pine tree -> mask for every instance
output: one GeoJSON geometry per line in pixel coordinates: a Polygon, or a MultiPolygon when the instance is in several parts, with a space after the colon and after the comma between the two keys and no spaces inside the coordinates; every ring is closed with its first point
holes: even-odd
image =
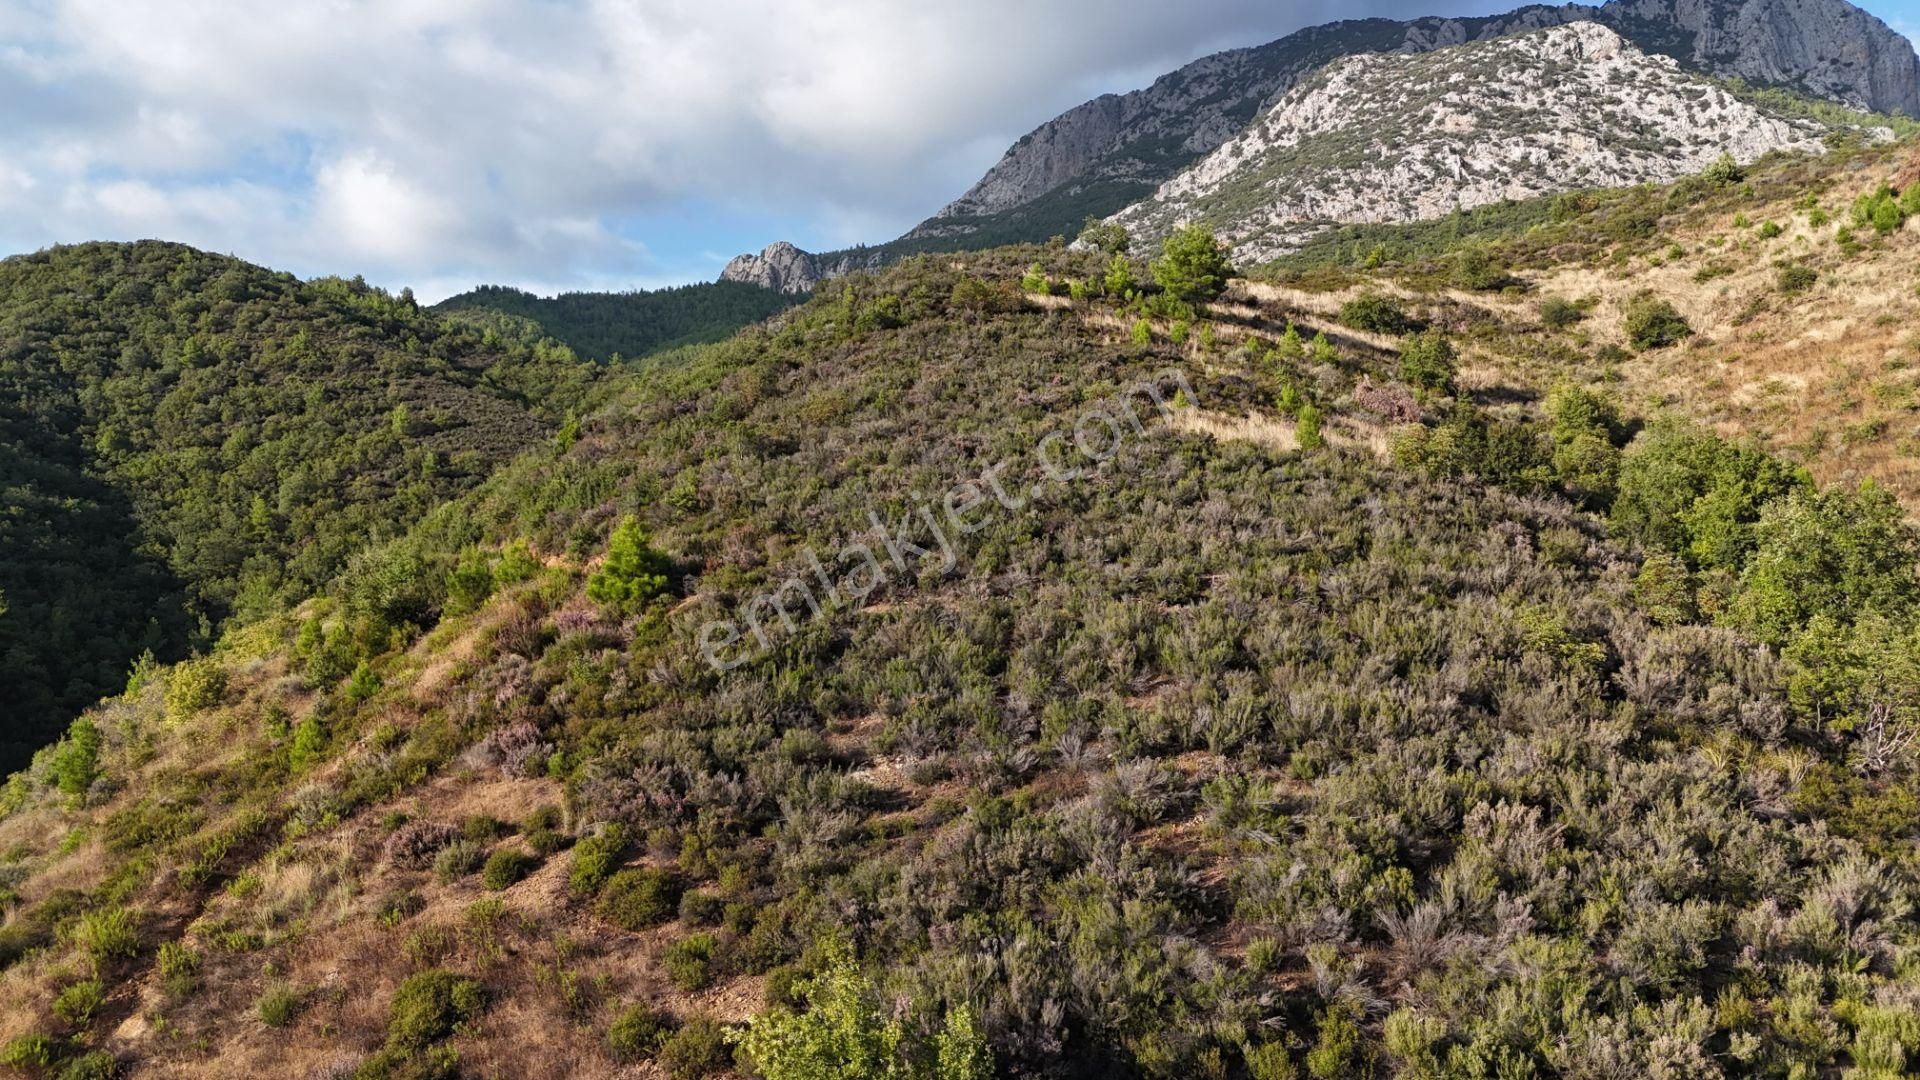
{"type": "Polygon", "coordinates": [[[1231,270],[1226,251],[1211,231],[1200,225],[1191,225],[1176,231],[1166,242],[1162,257],[1153,264],[1154,277],[1166,292],[1178,300],[1199,303],[1211,301],[1224,292],[1231,270]]]}
{"type": "Polygon", "coordinates": [[[628,515],[613,532],[604,563],[588,582],[587,593],[590,599],[612,608],[626,610],[636,609],[668,591],[668,558],[650,547],[646,535],[635,517],[628,515]]]}

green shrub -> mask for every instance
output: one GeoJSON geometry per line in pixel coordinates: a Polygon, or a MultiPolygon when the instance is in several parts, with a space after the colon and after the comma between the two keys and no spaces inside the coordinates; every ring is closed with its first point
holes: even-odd
{"type": "Polygon", "coordinates": [[[434,861],[434,870],[437,878],[444,882],[449,882],[470,874],[481,867],[487,858],[487,850],[484,844],[462,839],[449,844],[439,852],[434,861]]]}
{"type": "Polygon", "coordinates": [[[164,990],[171,996],[182,997],[191,992],[195,984],[200,963],[200,955],[189,946],[177,941],[162,942],[158,950],[156,964],[164,990]]]}
{"type": "Polygon", "coordinates": [[[451,1036],[460,1025],[478,1015],[486,1003],[485,990],[478,981],[449,971],[436,969],[418,973],[407,978],[397,989],[391,1002],[388,1026],[388,1046],[396,1049],[419,1050],[451,1036]]]}
{"type": "Polygon", "coordinates": [[[139,949],[138,924],[135,915],[124,908],[110,908],[90,912],[80,917],[73,930],[73,939],[80,948],[97,961],[133,957],[139,949]]]}
{"type": "Polygon", "coordinates": [[[1878,235],[1885,236],[1897,231],[1904,225],[1907,214],[1895,192],[1889,185],[1882,183],[1874,192],[1861,196],[1855,203],[1853,209],[1853,222],[1859,228],[1872,228],[1878,235]]]}
{"type": "Polygon", "coordinates": [[[319,762],[324,758],[328,743],[326,729],[317,711],[307,715],[295,728],[288,746],[288,763],[291,770],[297,772],[319,762]]]}
{"type": "Polygon", "coordinates": [[[1102,281],[1105,292],[1111,297],[1123,298],[1138,288],[1133,264],[1124,253],[1115,253],[1109,263],[1102,281]]]}
{"type": "Polygon", "coordinates": [[[1541,303],[1540,316],[1543,325],[1553,329],[1565,329],[1577,324],[1587,317],[1586,309],[1579,304],[1561,297],[1551,297],[1541,303]]]}
{"type": "Polygon", "coordinates": [[[13,1038],[0,1048],[0,1064],[15,1069],[49,1069],[60,1059],[60,1045],[52,1038],[42,1034],[25,1034],[13,1038]]]}
{"type": "Polygon", "coordinates": [[[1346,1080],[1362,1073],[1363,1036],[1360,1028],[1343,1010],[1327,1009],[1321,1016],[1317,1041],[1306,1057],[1307,1072],[1317,1080],[1346,1080]]]}
{"type": "Polygon", "coordinates": [[[1109,223],[1095,217],[1088,217],[1077,238],[1078,242],[1103,253],[1114,254],[1123,254],[1131,248],[1131,238],[1125,227],[1115,223],[1109,223]]]}
{"type": "Polygon", "coordinates": [[[263,1023],[272,1028],[283,1028],[291,1024],[305,1004],[305,995],[298,988],[284,984],[272,986],[262,994],[256,1005],[257,1014],[263,1023]]]}
{"type": "Polygon", "coordinates": [[[105,1000],[104,986],[97,977],[72,984],[61,990],[54,1000],[52,1010],[56,1016],[75,1027],[86,1027],[105,1000]]]}
{"type": "Polygon", "coordinates": [[[1730,187],[1745,180],[1745,171],[1729,153],[1724,153],[1701,173],[1701,179],[1710,184],[1719,187],[1730,187]]]}
{"type": "Polygon", "coordinates": [[[1162,256],[1152,267],[1155,280],[1172,298],[1191,303],[1208,303],[1224,292],[1232,272],[1226,250],[1211,231],[1202,225],[1194,224],[1176,230],[1165,242],[1162,256]]]}
{"type": "Polygon", "coordinates": [[[1324,446],[1324,435],[1322,429],[1323,417],[1320,409],[1312,404],[1302,404],[1296,413],[1296,438],[1302,450],[1316,450],[1324,446]]]}
{"type": "Polygon", "coordinates": [[[58,1080],[111,1080],[120,1074],[119,1061],[107,1050],[95,1050],[70,1058],[57,1073],[58,1080]]]}
{"type": "Polygon", "coordinates": [[[609,1052],[618,1062],[630,1063],[651,1057],[670,1037],[673,1031],[672,1018],[641,1003],[633,1005],[621,1013],[608,1028],[606,1039],[609,1052]]]}
{"type": "Polygon", "coordinates": [[[517,883],[534,871],[540,864],[538,857],[516,846],[504,846],[494,851],[486,860],[482,874],[482,884],[490,891],[502,891],[517,883]]]}
{"type": "Polygon", "coordinates": [[[1635,348],[1644,351],[1672,346],[1692,335],[1693,331],[1683,316],[1670,303],[1650,293],[1641,293],[1629,302],[1624,321],[1624,330],[1629,341],[1635,348]]]}
{"type": "Polygon", "coordinates": [[[526,833],[526,842],[537,857],[548,857],[566,849],[570,841],[569,837],[563,833],[549,828],[537,828],[526,833]]]}
{"type": "Polygon", "coordinates": [[[775,1008],[754,1018],[738,1040],[740,1055],[764,1080],[807,1080],[814,1077],[932,1076],[936,1080],[988,1080],[994,1075],[993,1058],[970,1010],[962,1006],[949,1009],[932,1041],[931,1054],[914,1054],[903,1021],[882,1011],[872,982],[861,972],[844,946],[829,944],[824,967],[813,978],[798,981],[798,993],[807,1005],[804,1009],[775,1008]],[[934,1058],[932,1073],[907,1065],[915,1056],[934,1058]]]}
{"type": "Polygon", "coordinates": [[[675,917],[681,890],[677,879],[669,873],[652,868],[637,868],[619,871],[608,878],[602,889],[597,907],[599,914],[613,924],[627,930],[641,930],[667,921],[675,917]]]}
{"type": "Polygon", "coordinates": [[[580,840],[574,847],[568,878],[570,891],[577,896],[585,896],[597,893],[617,866],[627,846],[628,836],[625,826],[617,822],[606,825],[599,834],[580,840]]]}
{"type": "Polygon", "coordinates": [[[1763,240],[1773,240],[1783,234],[1784,230],[1779,223],[1770,220],[1762,224],[1756,235],[1763,240]]]}
{"type": "Polygon", "coordinates": [[[213,658],[203,658],[180,663],[170,672],[167,679],[164,698],[167,716],[174,720],[182,720],[219,703],[226,693],[227,676],[224,668],[213,658]]]}
{"type": "Polygon", "coordinates": [[[668,591],[670,563],[666,556],[650,547],[644,531],[635,517],[629,516],[621,521],[612,534],[604,562],[589,580],[586,591],[590,599],[607,607],[625,611],[635,610],[668,591]]]}
{"type": "Polygon", "coordinates": [[[369,1056],[352,1074],[353,1080],[460,1080],[462,1074],[457,1050],[448,1046],[434,1046],[421,1050],[386,1047],[369,1056]]]}
{"type": "Polygon", "coordinates": [[[718,925],[724,913],[725,902],[721,897],[705,891],[689,891],[682,896],[679,911],[681,920],[689,925],[718,925]]]}
{"type": "Polygon", "coordinates": [[[1298,1073],[1291,1060],[1286,1045],[1282,1042],[1277,1041],[1246,1047],[1244,1054],[1249,1080],[1296,1080],[1298,1073]]]}
{"type": "Polygon", "coordinates": [[[99,775],[98,760],[102,745],[102,737],[96,725],[89,718],[81,717],[73,722],[66,736],[55,751],[51,766],[56,785],[63,794],[77,796],[86,793],[99,775]]]}
{"type": "Polygon", "coordinates": [[[713,982],[713,959],[717,941],[711,934],[697,933],[670,945],[664,952],[663,965],[674,984],[687,992],[705,988],[713,982]]]}
{"type": "Polygon", "coordinates": [[[1342,304],[1338,317],[1342,325],[1359,330],[1394,335],[1406,333],[1414,329],[1412,322],[1398,305],[1386,297],[1368,293],[1342,304]]]}
{"type": "Polygon", "coordinates": [[[1136,346],[1145,347],[1152,344],[1153,336],[1153,330],[1151,321],[1145,318],[1135,320],[1131,330],[1131,339],[1136,346]]]}
{"type": "Polygon", "coordinates": [[[1456,353],[1450,341],[1437,331],[1430,330],[1405,339],[1402,348],[1400,367],[1401,377],[1409,384],[1423,390],[1442,393],[1453,393],[1456,370],[1456,353]]]}
{"type": "Polygon", "coordinates": [[[1032,264],[1021,280],[1021,288],[1028,293],[1043,295],[1050,295],[1052,291],[1052,284],[1041,264],[1036,262],[1032,264]]]}
{"type": "Polygon", "coordinates": [[[1457,288],[1469,291],[1499,291],[1515,281],[1511,275],[1490,256],[1483,248],[1473,247],[1460,252],[1455,256],[1450,277],[1451,283],[1457,288]]]}
{"type": "Polygon", "coordinates": [[[1813,287],[1819,280],[1818,272],[1809,267],[1796,263],[1779,267],[1776,276],[1777,286],[1783,293],[1794,294],[1803,292],[1813,287]]]}
{"type": "Polygon", "coordinates": [[[726,1030],[723,1025],[709,1018],[699,1017],[687,1022],[661,1045],[656,1060],[674,1080],[697,1080],[727,1070],[732,1060],[726,1030]]]}

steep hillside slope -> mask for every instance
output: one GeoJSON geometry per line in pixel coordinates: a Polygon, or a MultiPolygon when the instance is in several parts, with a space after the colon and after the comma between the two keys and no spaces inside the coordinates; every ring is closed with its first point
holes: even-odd
{"type": "Polygon", "coordinates": [[[11,890],[0,1013],[7,1061],[127,1065],[139,1075],[714,1075],[742,1065],[769,1076],[1809,1076],[1907,1066],[1920,997],[1913,755],[1901,748],[1920,674],[1894,663],[1920,613],[1919,540],[1873,492],[1819,491],[1792,468],[1694,432],[1641,440],[1601,393],[1568,387],[1545,405],[1473,391],[1434,335],[1402,336],[1409,315],[1446,330],[1444,297],[1401,310],[1381,295],[1326,316],[1268,286],[1239,287],[1202,318],[1164,297],[1020,296],[1018,272],[1082,285],[1106,267],[1089,256],[1027,248],[864,274],[681,368],[642,374],[568,446],[537,450],[362,563],[297,613],[228,637],[218,654],[104,706],[7,788],[0,840],[11,890]],[[1786,573],[1831,557],[1817,590],[1786,573]]]}
{"type": "Polygon", "coordinates": [[[1409,221],[1438,217],[1463,209],[1579,188],[1625,187],[1700,172],[1723,154],[1745,163],[1777,149],[1819,153],[1823,125],[1762,112],[1717,86],[1688,76],[1669,58],[1649,56],[1600,25],[1583,23],[1410,56],[1369,55],[1338,61],[1287,93],[1244,132],[1112,219],[1151,247],[1180,224],[1200,221],[1228,241],[1241,262],[1265,262],[1296,248],[1332,223],[1409,221]]]}
{"type": "Polygon", "coordinates": [[[368,542],[389,536],[545,436],[560,419],[549,398],[575,398],[589,374],[569,353],[485,344],[474,330],[450,327],[401,299],[341,280],[308,282],[174,244],[151,243],[68,246],[0,262],[0,432],[8,511],[0,521],[0,695],[8,699],[0,766],[18,767],[90,701],[124,686],[128,667],[144,648],[172,658],[235,611],[255,614],[312,592],[368,542]]]}
{"type": "Polygon", "coordinates": [[[724,339],[745,326],[782,311],[792,303],[764,287],[732,281],[620,293],[566,293],[544,298],[511,287],[483,286],[435,304],[432,311],[517,336],[551,337],[582,357],[604,363],[618,356],[631,359],[691,344],[709,343],[724,339]]]}
{"type": "Polygon", "coordinates": [[[1466,378],[1494,393],[1535,392],[1560,380],[1610,383],[1638,412],[1681,414],[1731,436],[1751,437],[1833,484],[1872,480],[1898,495],[1910,513],[1920,517],[1920,443],[1915,376],[1920,360],[1920,149],[1909,141],[1896,146],[1852,146],[1821,157],[1771,159],[1722,184],[1695,178],[1673,188],[1594,192],[1497,208],[1420,225],[1340,229],[1265,272],[1289,301],[1329,317],[1364,293],[1394,295],[1460,332],[1466,378]],[[1637,297],[1649,293],[1673,305],[1692,332],[1676,347],[1641,351],[1628,340],[1624,319],[1637,297]],[[1885,233],[1856,212],[1884,186],[1901,193],[1885,233]]]}

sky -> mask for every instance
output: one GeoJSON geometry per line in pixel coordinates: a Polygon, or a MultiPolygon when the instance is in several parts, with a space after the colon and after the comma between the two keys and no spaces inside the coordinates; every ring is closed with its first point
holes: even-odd
{"type": "MultiPolygon", "coordinates": [[[[432,300],[484,282],[536,290],[649,288],[714,278],[728,257],[783,238],[814,250],[892,239],[961,193],[1024,132],[1095,94],[1133,89],[1195,57],[1340,17],[1489,13],[1518,5],[1497,0],[601,0],[0,0],[0,255],[82,240],[172,239],[297,273],[355,275],[432,300]]],[[[1920,39],[1920,0],[1879,0],[1868,8],[1920,39]]]]}

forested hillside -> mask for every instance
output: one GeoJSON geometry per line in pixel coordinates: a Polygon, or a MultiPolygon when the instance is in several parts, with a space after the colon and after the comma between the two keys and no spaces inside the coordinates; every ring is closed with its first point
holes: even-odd
{"type": "Polygon", "coordinates": [[[16,767],[90,702],[125,685],[130,664],[144,649],[174,660],[236,614],[249,619],[304,596],[336,574],[355,551],[401,529],[554,430],[593,374],[564,348],[485,343],[480,330],[448,324],[401,297],[342,280],[307,281],[177,245],[148,242],[63,247],[0,262],[0,470],[8,494],[0,528],[0,683],[9,706],[0,735],[0,763],[16,767]]]}
{"type": "MultiPolygon", "coordinates": [[[[1914,796],[1920,536],[1885,489],[1847,477],[1823,486],[1797,451],[1646,396],[1620,372],[1688,358],[1700,336],[1674,298],[1567,293],[1638,267],[1775,260],[1760,241],[1678,239],[1780,201],[1865,224],[1805,226],[1817,283],[1908,245],[1900,151],[1855,151],[1558,206],[1546,226],[1491,245],[1363,253],[1353,264],[1230,284],[1212,238],[1185,232],[1151,268],[1119,254],[1022,247],[850,276],[784,319],[618,385],[571,438],[540,446],[359,561],[314,597],[96,709],[6,788],[0,831],[11,910],[0,949],[0,1059],[33,1072],[336,1075],[1097,1077],[1902,1077],[1920,1065],[1920,801],[1914,796]]],[[[1909,341],[1881,359],[1894,377],[1920,363],[1909,341]]]]}
{"type": "Polygon", "coordinates": [[[723,281],[656,290],[615,293],[562,293],[548,299],[506,286],[483,286],[440,302],[433,310],[514,336],[555,339],[585,358],[606,362],[617,356],[632,359],[686,345],[715,342],[791,306],[792,300],[774,291],[747,284],[723,281]]]}

